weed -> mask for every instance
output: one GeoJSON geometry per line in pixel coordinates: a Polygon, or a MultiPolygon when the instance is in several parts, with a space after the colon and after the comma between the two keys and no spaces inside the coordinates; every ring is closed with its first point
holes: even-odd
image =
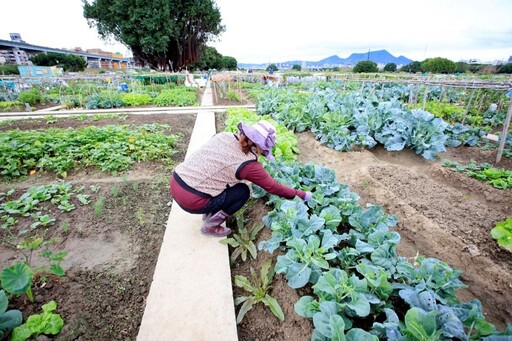
{"type": "Polygon", "coordinates": [[[135,214],[136,217],[139,224],[140,225],[144,225],[145,221],[145,214],[143,209],[142,208],[138,208],[135,214]]]}
{"type": "Polygon", "coordinates": [[[103,197],[101,197],[95,202],[94,206],[95,214],[98,216],[102,215],[104,210],[105,202],[105,198],[103,197]]]}
{"type": "Polygon", "coordinates": [[[372,181],[367,179],[363,179],[360,183],[360,187],[363,189],[365,189],[371,186],[372,184],[373,186],[373,182],[372,181]]]}
{"type": "Polygon", "coordinates": [[[101,187],[102,186],[96,185],[91,185],[90,188],[91,191],[95,193],[97,193],[101,187]]]}
{"type": "Polygon", "coordinates": [[[117,185],[113,185],[115,186],[112,186],[111,191],[112,195],[116,197],[119,195],[120,191],[119,187],[117,185]]]}
{"type": "Polygon", "coordinates": [[[139,182],[133,182],[132,185],[132,187],[134,191],[138,191],[138,190],[140,186],[139,187],[139,182]]]}
{"type": "Polygon", "coordinates": [[[70,227],[68,223],[66,222],[67,223],[63,223],[61,227],[62,232],[64,233],[68,233],[70,229],[70,227]]]}

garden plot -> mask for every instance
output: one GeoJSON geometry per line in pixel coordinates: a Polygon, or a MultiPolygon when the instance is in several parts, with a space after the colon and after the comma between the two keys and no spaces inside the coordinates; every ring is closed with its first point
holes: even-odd
{"type": "MultiPolygon", "coordinates": [[[[12,182],[1,181],[0,192],[6,193],[13,190],[5,200],[17,198],[31,188],[40,188],[53,184],[65,185],[69,189],[70,203],[75,209],[65,212],[49,201],[40,204],[41,212],[53,217],[55,222],[42,221],[41,225],[32,230],[30,227],[34,220],[30,217],[18,217],[17,231],[25,227],[32,231],[23,236],[41,236],[46,241],[57,238],[54,242],[45,245],[33,253],[31,265],[35,267],[50,265],[37,255],[47,247],[54,254],[62,251],[68,253],[62,261],[55,262],[63,268],[65,275],[61,277],[50,274],[34,276],[32,290],[34,302],[30,302],[25,294],[10,299],[10,309],[21,309],[25,320],[31,314],[40,314],[42,305],[54,300],[57,304],[57,312],[64,320],[64,327],[55,340],[135,340],[143,313],[169,212],[169,167],[156,160],[133,164],[128,170],[114,174],[102,172],[92,166],[79,170],[68,170],[66,178],[61,181],[55,174],[39,172],[12,182]]],[[[49,124],[44,120],[26,120],[1,124],[0,131],[18,128],[24,131],[57,128],[105,127],[111,125],[128,125],[138,127],[148,123],[153,128],[155,123],[170,125],[170,134],[179,134],[180,140],[172,148],[176,152],[171,156],[174,164],[181,162],[184,158],[196,115],[120,115],[99,119],[89,118],[82,121],[75,119],[57,119],[49,124]]],[[[0,248],[0,266],[4,268],[23,258],[20,252],[3,244],[0,248]]],[[[2,239],[7,240],[6,230],[2,228],[2,239]]]]}
{"type": "MultiPolygon", "coordinates": [[[[441,166],[443,158],[466,163],[472,159],[479,163],[495,161],[495,152],[487,151],[472,147],[448,148],[447,153],[438,153],[439,161],[427,161],[412,151],[390,152],[381,147],[349,152],[338,152],[321,144],[309,133],[297,134],[301,153],[298,160],[302,163],[313,162],[334,170],[339,182],[350,186],[350,190],[360,195],[359,204],[364,205],[370,203],[382,206],[387,213],[397,215],[398,225],[393,229],[402,235],[397,252],[411,261],[419,255],[436,258],[463,272],[460,280],[470,287],[456,291],[462,303],[477,297],[482,303],[486,319],[502,331],[512,319],[510,308],[512,304],[512,254],[500,248],[490,236],[490,231],[496,223],[510,217],[512,213],[512,192],[499,190],[487,184],[451,171],[441,166]]],[[[284,275],[278,274],[274,277],[272,296],[277,299],[285,315],[285,322],[280,322],[266,306],[256,305],[245,316],[239,327],[239,340],[310,340],[313,329],[312,320],[301,318],[293,309],[300,296],[311,294],[311,287],[295,290],[290,288],[284,275]]],[[[264,260],[283,254],[277,249],[273,255],[259,250],[257,259],[234,265],[233,276],[240,275],[250,277],[249,268],[260,269],[264,260]]],[[[269,210],[260,203],[246,212],[246,227],[250,230],[259,224],[269,210]]],[[[264,228],[255,243],[270,239],[270,231],[264,228]]],[[[512,170],[512,161],[506,157],[499,166],[512,170]]],[[[247,293],[236,287],[233,292],[235,297],[242,296],[247,293]]],[[[372,327],[371,323],[366,326],[368,330],[372,327]]]]}

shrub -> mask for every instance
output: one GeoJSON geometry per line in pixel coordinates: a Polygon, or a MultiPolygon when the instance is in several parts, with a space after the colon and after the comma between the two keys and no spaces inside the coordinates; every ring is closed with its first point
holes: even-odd
{"type": "Polygon", "coordinates": [[[41,93],[38,89],[34,88],[32,88],[32,89],[21,92],[18,97],[18,100],[23,103],[27,103],[31,105],[36,104],[41,102],[43,98],[41,93]]]}
{"type": "Polygon", "coordinates": [[[12,110],[18,111],[23,108],[23,103],[18,101],[9,101],[7,102],[0,102],[0,111],[14,111],[12,110]]]}
{"type": "Polygon", "coordinates": [[[353,71],[355,73],[374,72],[378,72],[378,67],[376,63],[371,61],[360,61],[354,66],[353,71]]]}
{"type": "Polygon", "coordinates": [[[153,100],[151,96],[147,94],[127,93],[121,95],[121,100],[128,106],[139,106],[151,104],[153,100]]]}
{"type": "Polygon", "coordinates": [[[383,70],[387,72],[396,72],[397,68],[397,65],[394,63],[387,63],[384,67],[384,69],[383,70]]]}
{"type": "Polygon", "coordinates": [[[98,94],[90,96],[87,100],[86,105],[86,109],[99,109],[116,108],[123,107],[124,103],[120,96],[116,94],[98,94]]]}
{"type": "Polygon", "coordinates": [[[164,91],[160,94],[154,99],[154,103],[158,106],[191,106],[197,104],[197,97],[195,88],[190,89],[184,88],[176,88],[176,89],[164,91]]]}
{"type": "Polygon", "coordinates": [[[0,65],[0,74],[7,75],[19,75],[19,71],[17,65],[10,64],[6,64],[4,65],[0,65]]]}

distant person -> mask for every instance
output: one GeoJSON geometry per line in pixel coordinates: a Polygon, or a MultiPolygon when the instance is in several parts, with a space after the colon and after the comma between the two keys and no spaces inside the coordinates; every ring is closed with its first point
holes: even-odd
{"type": "Polygon", "coordinates": [[[269,73],[271,76],[274,72],[274,70],[271,66],[269,69],[269,73]]]}
{"type": "Polygon", "coordinates": [[[239,132],[235,133],[223,132],[215,135],[203,146],[175,168],[171,180],[170,190],[175,202],[187,212],[195,214],[203,214],[203,224],[200,231],[206,235],[221,237],[229,235],[233,230],[222,225],[228,217],[240,210],[250,197],[250,189],[244,181],[252,182],[272,194],[291,199],[296,196],[308,201],[312,196],[312,192],[306,192],[285,186],[274,180],[258,161],[258,155],[264,155],[268,160],[274,161],[271,151],[276,139],[276,130],[269,122],[262,120],[251,126],[242,123],[238,125],[239,132]]]}

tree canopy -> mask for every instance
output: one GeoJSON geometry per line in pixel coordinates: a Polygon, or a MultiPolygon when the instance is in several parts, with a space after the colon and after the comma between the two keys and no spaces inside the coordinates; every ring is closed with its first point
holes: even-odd
{"type": "Polygon", "coordinates": [[[406,72],[414,73],[421,72],[422,70],[421,66],[421,62],[417,61],[414,61],[409,64],[406,65],[401,68],[401,71],[406,72]]]}
{"type": "Polygon", "coordinates": [[[83,71],[87,65],[87,61],[82,57],[70,54],[58,53],[54,53],[51,52],[47,53],[41,53],[34,56],[29,59],[36,65],[41,66],[58,66],[62,67],[66,71],[75,72],[79,71],[83,71]]]}
{"type": "Polygon", "coordinates": [[[374,72],[379,72],[378,67],[376,63],[372,61],[360,61],[354,66],[353,71],[353,72],[357,73],[374,72]]]}
{"type": "Polygon", "coordinates": [[[89,27],[96,27],[101,38],[105,40],[113,39],[122,43],[132,50],[134,57],[144,62],[154,69],[165,70],[163,69],[177,70],[189,64],[195,63],[199,59],[202,46],[224,31],[221,21],[220,12],[213,0],[157,0],[149,1],[115,0],[82,0],[83,4],[84,16],[88,21],[89,27]]]}
{"type": "Polygon", "coordinates": [[[397,68],[397,65],[394,63],[388,63],[384,66],[383,70],[387,72],[396,72],[397,68]]]}
{"type": "Polygon", "coordinates": [[[429,58],[425,60],[421,63],[421,67],[423,71],[427,72],[438,73],[454,73],[458,66],[452,61],[448,59],[440,57],[434,58],[429,58]]]}

